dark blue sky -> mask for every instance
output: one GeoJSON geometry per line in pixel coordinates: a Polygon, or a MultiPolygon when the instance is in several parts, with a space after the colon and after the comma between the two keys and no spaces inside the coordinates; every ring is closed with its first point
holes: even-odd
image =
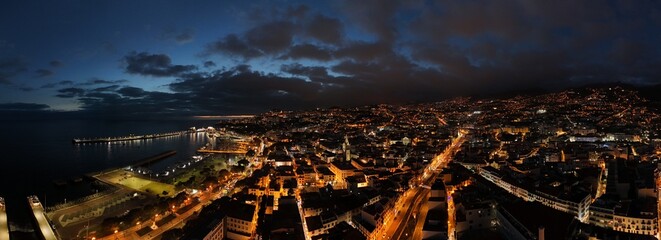
{"type": "Polygon", "coordinates": [[[0,110],[49,111],[78,111],[89,114],[128,115],[145,113],[187,115],[209,115],[258,112],[274,108],[287,109],[439,100],[448,97],[537,88],[552,89],[602,82],[620,82],[642,85],[661,83],[661,4],[657,1],[481,1],[216,1],[160,1],[4,1],[0,10],[0,110]]]}

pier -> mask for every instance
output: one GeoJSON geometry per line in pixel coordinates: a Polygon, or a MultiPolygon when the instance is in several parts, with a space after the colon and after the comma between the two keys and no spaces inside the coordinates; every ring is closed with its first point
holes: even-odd
{"type": "Polygon", "coordinates": [[[90,138],[91,139],[76,138],[72,139],[72,144],[95,143],[101,143],[114,142],[129,141],[140,140],[160,138],[174,136],[178,136],[192,133],[196,133],[198,131],[189,130],[184,131],[180,131],[165,133],[154,134],[140,135],[134,135],[119,137],[112,137],[90,138]]]}
{"type": "Polygon", "coordinates": [[[168,157],[172,156],[176,154],[176,151],[172,150],[168,151],[166,151],[156,155],[149,157],[143,159],[134,164],[133,164],[130,166],[136,167],[140,167],[154,162],[159,161],[168,157]]]}
{"type": "Polygon", "coordinates": [[[49,221],[46,216],[43,206],[40,202],[37,196],[28,196],[28,202],[33,212],[36,221],[42,236],[46,240],[59,240],[54,231],[49,221]]]}
{"type": "Polygon", "coordinates": [[[9,232],[7,216],[6,211],[6,207],[4,199],[0,196],[0,240],[8,240],[9,238],[9,232]]]}
{"type": "Polygon", "coordinates": [[[248,151],[236,150],[214,150],[202,149],[198,149],[197,152],[200,153],[211,153],[228,154],[246,154],[247,152],[248,151]]]}

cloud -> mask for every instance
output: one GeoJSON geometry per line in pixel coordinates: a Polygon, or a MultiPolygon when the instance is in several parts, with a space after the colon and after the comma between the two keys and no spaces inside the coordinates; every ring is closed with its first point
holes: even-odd
{"type": "Polygon", "coordinates": [[[275,22],[270,22],[251,29],[245,33],[245,39],[248,44],[254,47],[263,53],[272,53],[282,51],[291,45],[294,31],[294,26],[291,22],[281,21],[277,21],[275,22]]]}
{"type": "Polygon", "coordinates": [[[257,49],[249,45],[245,41],[234,34],[230,34],[217,41],[208,44],[205,51],[209,54],[226,54],[232,56],[237,56],[246,59],[257,57],[263,54],[257,49]]]}
{"type": "Polygon", "coordinates": [[[337,83],[336,78],[329,75],[326,67],[316,66],[305,66],[298,63],[292,64],[286,64],[281,66],[281,71],[287,73],[294,75],[303,77],[307,77],[311,81],[315,82],[328,83],[337,83]]]}
{"type": "Polygon", "coordinates": [[[124,96],[129,97],[135,98],[142,97],[146,95],[146,91],[143,90],[143,89],[135,87],[123,87],[116,92],[119,93],[124,96]]]}
{"type": "Polygon", "coordinates": [[[281,59],[292,59],[296,60],[301,59],[310,59],[322,61],[328,61],[332,59],[331,51],[327,49],[320,47],[316,45],[305,43],[307,44],[301,44],[290,47],[288,52],[279,57],[281,59]]]}
{"type": "Polygon", "coordinates": [[[90,91],[94,92],[105,92],[118,90],[117,89],[121,86],[117,85],[112,85],[108,86],[95,88],[90,91]]]}
{"type": "Polygon", "coordinates": [[[216,67],[216,63],[212,61],[205,61],[203,64],[203,65],[205,68],[209,68],[216,67]]]}
{"type": "Polygon", "coordinates": [[[175,36],[175,39],[177,43],[182,44],[187,43],[193,41],[194,37],[194,32],[193,34],[192,30],[187,30],[189,31],[185,31],[175,36]]]}
{"type": "Polygon", "coordinates": [[[53,71],[46,69],[36,69],[35,72],[39,78],[49,77],[53,75],[54,73],[53,71]]]}
{"type": "Polygon", "coordinates": [[[317,13],[310,13],[310,8],[304,5],[290,6],[284,10],[274,9],[256,11],[252,19],[257,21],[250,27],[242,32],[228,34],[213,42],[207,44],[204,55],[216,54],[225,57],[229,56],[246,61],[254,58],[269,57],[282,60],[291,59],[309,59],[321,61],[332,61],[335,49],[343,44],[345,40],[344,25],[340,19],[317,13]]]}
{"type": "Polygon", "coordinates": [[[60,94],[55,95],[56,97],[63,98],[69,98],[80,97],[84,95],[85,94],[85,90],[81,88],[76,88],[70,87],[72,88],[66,88],[57,90],[57,92],[60,94]]]}
{"type": "Polygon", "coordinates": [[[334,45],[340,44],[343,40],[343,26],[339,19],[335,18],[331,18],[323,15],[316,15],[308,24],[306,30],[306,34],[322,42],[334,45]]]}
{"type": "Polygon", "coordinates": [[[392,48],[388,43],[384,42],[374,42],[358,41],[354,41],[337,50],[335,53],[336,56],[340,58],[347,58],[360,61],[369,61],[373,60],[377,58],[386,57],[390,57],[395,55],[392,48]]]}
{"type": "Polygon", "coordinates": [[[300,5],[293,7],[294,6],[289,6],[285,12],[285,14],[286,18],[295,20],[302,19],[308,14],[309,10],[310,10],[308,6],[304,5],[300,5]]]}
{"type": "Polygon", "coordinates": [[[404,2],[396,0],[369,0],[359,1],[343,0],[341,6],[342,4],[341,10],[343,10],[351,21],[357,24],[369,32],[375,34],[380,41],[391,43],[395,41],[398,36],[398,31],[395,20],[396,15],[402,6],[404,2]]]}
{"type": "Polygon", "coordinates": [[[114,80],[108,80],[96,78],[93,78],[83,82],[75,84],[78,86],[90,86],[95,85],[114,84],[120,84],[129,82],[129,81],[124,79],[114,80]]]}
{"type": "Polygon", "coordinates": [[[49,62],[49,65],[52,67],[61,67],[63,64],[63,62],[59,60],[53,60],[49,62]]]}
{"type": "Polygon", "coordinates": [[[291,22],[287,21],[276,20],[263,23],[246,31],[243,35],[229,34],[218,40],[207,45],[206,54],[226,54],[240,57],[247,59],[279,53],[287,49],[292,43],[297,26],[291,22]]]}
{"type": "Polygon", "coordinates": [[[126,65],[125,71],[131,74],[135,74],[147,76],[164,77],[173,77],[196,70],[195,65],[173,65],[169,56],[162,54],[152,54],[145,52],[132,52],[123,58],[126,65]]]}
{"type": "Polygon", "coordinates": [[[0,103],[0,110],[4,111],[8,110],[13,111],[19,110],[17,111],[33,111],[46,110],[50,108],[50,106],[45,104],[29,103],[0,103]]]}
{"type": "Polygon", "coordinates": [[[33,89],[35,88],[24,86],[22,86],[18,88],[20,90],[24,92],[30,92],[36,89],[33,89]]]}
{"type": "Polygon", "coordinates": [[[44,89],[53,88],[59,86],[73,85],[74,84],[73,81],[65,80],[66,81],[62,81],[54,83],[50,83],[42,85],[40,88],[44,89]]]}
{"type": "Polygon", "coordinates": [[[195,33],[193,29],[187,28],[180,31],[177,30],[173,28],[167,28],[163,33],[161,37],[162,39],[169,40],[173,40],[178,44],[185,44],[193,41],[195,37],[195,33]]]}
{"type": "Polygon", "coordinates": [[[11,78],[27,70],[27,65],[23,59],[16,57],[14,58],[8,58],[0,59],[0,84],[11,84],[11,78]]]}
{"type": "MultiPolygon", "coordinates": [[[[168,55],[133,51],[123,58],[125,72],[144,76],[171,77],[176,80],[167,84],[168,92],[151,91],[128,85],[126,80],[111,81],[98,79],[76,84],[54,84],[47,87],[59,87],[58,97],[78,99],[85,112],[120,114],[206,114],[260,112],[271,108],[300,109],[339,105],[361,105],[379,103],[401,103],[438,100],[449,97],[541,87],[558,88],[593,82],[623,81],[648,84],[661,82],[661,61],[659,4],[654,2],[629,3],[622,1],[605,4],[591,0],[582,2],[562,1],[529,1],[507,0],[497,2],[480,0],[468,1],[345,1],[331,6],[335,9],[318,9],[304,5],[267,8],[255,11],[243,30],[219,36],[217,40],[205,45],[204,54],[220,58],[200,63],[200,67],[173,64],[168,55]],[[216,69],[216,63],[233,61],[242,64],[216,69]]],[[[168,37],[169,41],[192,39],[194,35],[174,30],[168,37]]]]}

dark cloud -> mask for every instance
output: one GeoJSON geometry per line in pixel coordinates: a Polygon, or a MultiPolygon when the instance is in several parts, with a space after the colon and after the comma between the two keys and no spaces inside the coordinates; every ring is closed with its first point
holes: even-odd
{"type": "Polygon", "coordinates": [[[33,89],[35,88],[25,86],[21,86],[20,88],[19,86],[19,90],[23,91],[24,92],[30,92],[36,89],[33,89]]]}
{"type": "Polygon", "coordinates": [[[61,67],[63,64],[63,62],[59,60],[53,60],[49,62],[49,65],[52,67],[61,67]]]}
{"type": "Polygon", "coordinates": [[[37,69],[36,71],[35,69],[35,74],[40,78],[49,77],[53,75],[54,73],[53,71],[46,69],[37,69]]]}
{"type": "MultiPolygon", "coordinates": [[[[60,88],[58,97],[77,99],[85,111],[119,114],[173,113],[206,114],[259,112],[271,108],[297,109],[338,105],[360,105],[378,103],[399,103],[415,101],[434,101],[448,97],[542,87],[558,88],[594,82],[620,81],[641,84],[651,84],[661,82],[661,59],[659,2],[612,1],[607,4],[596,0],[577,1],[421,1],[369,0],[365,1],[342,1],[337,9],[313,9],[304,5],[267,8],[250,12],[246,29],[225,35],[206,45],[205,60],[213,54],[221,59],[200,63],[200,70],[192,65],[174,65],[168,55],[132,52],[123,58],[127,73],[149,76],[172,77],[177,80],[168,84],[168,92],[150,91],[133,86],[126,86],[126,80],[110,81],[98,79],[78,84],[56,84],[47,86],[60,88]],[[244,64],[216,69],[216,62],[225,64],[234,60],[244,64]]],[[[174,30],[167,39],[184,42],[195,36],[174,30]]],[[[11,76],[5,73],[10,71],[0,70],[0,77],[11,76]]]]}
{"type": "Polygon", "coordinates": [[[167,40],[172,40],[179,44],[183,44],[188,43],[193,41],[195,36],[195,31],[194,33],[193,29],[188,28],[181,30],[177,30],[173,28],[169,28],[165,30],[161,36],[162,39],[167,40]]]}
{"type": "Polygon", "coordinates": [[[310,81],[327,83],[334,78],[329,75],[326,67],[316,66],[306,66],[296,63],[292,64],[281,65],[281,71],[287,73],[294,75],[299,76],[307,77],[310,81]]]}
{"type": "Polygon", "coordinates": [[[264,24],[254,28],[246,32],[245,37],[246,42],[263,53],[273,53],[281,51],[290,46],[292,42],[294,30],[294,26],[292,23],[284,21],[277,21],[264,24]]]}
{"type": "Polygon", "coordinates": [[[398,32],[395,20],[395,16],[400,8],[403,4],[403,1],[393,0],[369,0],[359,1],[343,0],[341,9],[347,14],[349,20],[359,25],[364,29],[374,34],[382,41],[389,43],[394,42],[398,36],[398,32]]]}
{"type": "Polygon", "coordinates": [[[387,57],[391,57],[395,55],[392,48],[388,43],[384,42],[376,42],[356,41],[350,43],[336,51],[335,55],[340,58],[347,58],[359,61],[369,61],[373,60],[377,58],[387,57]]]}
{"type": "Polygon", "coordinates": [[[109,80],[94,78],[84,82],[75,84],[78,86],[90,86],[95,85],[114,84],[119,84],[126,83],[129,81],[124,79],[116,80],[109,80]]]}
{"type": "Polygon", "coordinates": [[[23,111],[33,111],[46,110],[50,108],[50,106],[45,104],[29,103],[0,103],[0,110],[4,111],[7,110],[16,111],[14,110],[23,111]]]}
{"type": "Polygon", "coordinates": [[[289,6],[285,12],[285,14],[286,18],[291,19],[295,19],[295,20],[299,19],[303,19],[307,14],[309,11],[309,7],[305,5],[299,5],[294,7],[290,6],[289,6]]]}
{"type": "Polygon", "coordinates": [[[323,15],[316,15],[308,24],[306,29],[306,33],[310,36],[318,40],[329,44],[336,45],[340,44],[343,40],[343,26],[339,19],[335,18],[331,18],[323,15]]]}
{"type": "Polygon", "coordinates": [[[262,53],[257,49],[247,44],[244,40],[239,38],[236,34],[230,34],[215,42],[208,44],[206,50],[207,53],[224,54],[241,57],[246,59],[260,56],[262,53]]]}
{"type": "Polygon", "coordinates": [[[290,48],[288,52],[279,57],[281,59],[310,59],[324,61],[328,61],[332,59],[331,51],[327,49],[311,44],[301,44],[299,45],[295,45],[290,48]]]}
{"type": "Polygon", "coordinates": [[[216,67],[216,66],[215,62],[211,61],[205,61],[203,64],[205,68],[209,68],[216,67]]]}
{"type": "Polygon", "coordinates": [[[105,92],[118,90],[117,89],[121,86],[117,85],[110,85],[110,86],[95,88],[90,91],[95,92],[105,92]]]}
{"type": "Polygon", "coordinates": [[[194,32],[193,34],[192,30],[188,30],[190,31],[185,31],[175,36],[175,39],[177,43],[182,44],[187,43],[193,41],[194,37],[194,32]]]}
{"type": "Polygon", "coordinates": [[[23,59],[19,58],[5,58],[0,60],[0,84],[11,84],[11,78],[22,72],[27,71],[27,65],[23,59]]]}
{"type": "Polygon", "coordinates": [[[48,88],[52,88],[60,86],[73,85],[73,81],[65,80],[66,81],[62,81],[54,83],[50,83],[42,85],[40,88],[44,88],[44,89],[48,88]]]}
{"type": "Polygon", "coordinates": [[[124,96],[129,97],[136,98],[145,96],[146,92],[143,89],[135,87],[124,87],[120,89],[116,92],[124,96]]]}
{"type": "MultiPolygon", "coordinates": [[[[632,8],[630,4],[623,2],[604,4],[594,1],[573,2],[569,1],[537,2],[504,1],[496,3],[489,1],[453,1],[449,2],[425,2],[425,7],[418,10],[421,14],[411,19],[403,30],[410,31],[405,40],[390,47],[396,52],[402,50],[396,46],[403,43],[413,62],[428,64],[439,70],[449,79],[477,92],[502,91],[540,87],[545,88],[558,88],[585,84],[591,82],[608,82],[617,81],[633,83],[658,83],[660,74],[652,69],[661,66],[660,50],[656,43],[659,39],[659,22],[650,21],[654,12],[660,9],[659,4],[641,3],[632,8]]],[[[351,59],[358,59],[354,50],[335,56],[347,56],[351,59]]],[[[390,59],[395,55],[390,54],[379,58],[390,59]]],[[[368,51],[363,48],[357,48],[367,52],[383,52],[382,50],[368,51]]],[[[364,52],[363,56],[371,55],[364,52]]],[[[365,61],[370,58],[361,58],[365,61]]]]}
{"type": "Polygon", "coordinates": [[[80,97],[84,95],[85,94],[85,90],[81,88],[75,88],[71,87],[73,88],[66,88],[57,90],[58,94],[54,96],[61,98],[69,98],[80,97]]]}
{"type": "Polygon", "coordinates": [[[196,70],[195,65],[173,65],[170,57],[164,54],[152,54],[145,52],[132,52],[123,58],[126,65],[125,69],[127,73],[149,76],[162,77],[173,77],[196,70]]]}
{"type": "Polygon", "coordinates": [[[333,52],[337,46],[341,46],[345,39],[344,26],[340,19],[320,14],[310,14],[307,6],[302,5],[294,7],[290,7],[282,11],[273,9],[255,13],[254,19],[260,19],[252,27],[243,32],[229,34],[214,42],[208,44],[204,54],[214,54],[237,57],[247,60],[259,57],[274,57],[278,59],[310,59],[322,61],[332,60],[333,52]],[[264,14],[268,11],[272,14],[264,14]]]}

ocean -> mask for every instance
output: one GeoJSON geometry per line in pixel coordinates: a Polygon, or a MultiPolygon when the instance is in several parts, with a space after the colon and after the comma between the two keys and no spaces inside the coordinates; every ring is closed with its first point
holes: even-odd
{"type": "Polygon", "coordinates": [[[26,197],[30,195],[37,195],[46,206],[62,202],[66,199],[71,200],[93,193],[89,183],[79,183],[73,180],[89,173],[112,168],[123,167],[147,157],[174,149],[178,153],[150,166],[154,171],[159,171],[176,162],[190,159],[195,154],[195,150],[207,143],[207,139],[204,133],[191,134],[154,139],[124,142],[86,144],[75,145],[70,141],[74,138],[85,138],[150,134],[186,130],[192,127],[212,127],[216,120],[115,121],[111,120],[44,120],[25,121],[0,120],[0,197],[5,197],[10,227],[14,231],[21,228],[29,229],[32,225],[26,197]],[[66,186],[56,186],[55,181],[66,182],[66,186]]]}

